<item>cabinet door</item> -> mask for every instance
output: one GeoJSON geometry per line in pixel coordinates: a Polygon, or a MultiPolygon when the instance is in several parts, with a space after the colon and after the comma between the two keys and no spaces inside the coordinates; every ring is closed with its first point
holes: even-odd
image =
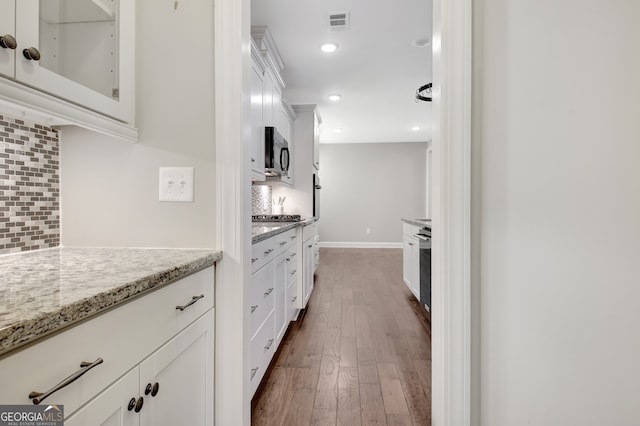
{"type": "Polygon", "coordinates": [[[411,289],[411,279],[412,269],[411,265],[412,259],[412,250],[411,250],[413,242],[412,242],[410,237],[404,235],[403,240],[403,280],[406,285],[411,289]]]}
{"type": "MultiPolygon", "coordinates": [[[[15,0],[0,0],[0,36],[8,35],[15,38],[15,0]]],[[[0,47],[0,74],[5,75],[9,77],[13,77],[15,72],[15,54],[16,50],[8,48],[4,48],[0,47]]]]}
{"type": "Polygon", "coordinates": [[[187,425],[196,426],[213,425],[213,413],[214,397],[213,393],[214,325],[214,310],[212,309],[155,352],[140,365],[140,393],[145,399],[144,407],[140,413],[140,425],[145,426],[164,426],[187,425]],[[147,391],[153,389],[156,384],[158,385],[157,393],[147,391]]]}
{"type": "Polygon", "coordinates": [[[303,243],[303,306],[301,307],[306,307],[312,291],[313,289],[313,260],[314,262],[313,253],[313,241],[311,238],[303,243]]]}
{"type": "Polygon", "coordinates": [[[275,263],[275,281],[274,285],[275,289],[275,324],[276,346],[278,346],[287,328],[288,324],[287,311],[288,305],[286,301],[286,292],[288,281],[287,265],[289,257],[288,253],[285,253],[276,258],[275,263]]]}
{"type": "Polygon", "coordinates": [[[252,65],[251,80],[251,125],[252,131],[251,142],[251,170],[261,175],[257,179],[264,180],[265,167],[265,151],[263,115],[263,76],[256,65],[252,65]]]}
{"type": "Polygon", "coordinates": [[[16,79],[38,89],[128,123],[133,122],[135,39],[134,34],[135,12],[135,2],[118,0],[110,1],[79,0],[72,2],[59,0],[18,0],[16,4],[16,37],[19,42],[19,51],[16,55],[16,79]],[[26,50],[32,52],[29,59],[22,53],[26,50]]]}
{"type": "MultiPolygon", "coordinates": [[[[140,397],[139,390],[139,369],[136,367],[122,378],[101,393],[70,417],[65,420],[64,424],[67,426],[85,426],[89,425],[112,426],[135,426],[139,424],[139,414],[132,410],[128,409],[129,402],[132,398],[137,401],[140,397]]],[[[143,398],[143,409],[145,408],[146,398],[143,398]]]]}
{"type": "Polygon", "coordinates": [[[275,84],[270,72],[267,70],[264,75],[263,86],[263,122],[265,126],[274,126],[274,122],[273,99],[273,93],[275,84]]]}

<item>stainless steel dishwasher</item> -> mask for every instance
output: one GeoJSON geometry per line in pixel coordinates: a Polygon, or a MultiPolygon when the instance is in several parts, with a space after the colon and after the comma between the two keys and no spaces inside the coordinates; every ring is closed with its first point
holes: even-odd
{"type": "Polygon", "coordinates": [[[420,301],[424,308],[429,312],[431,311],[431,227],[423,227],[415,236],[419,241],[419,249],[420,301]]]}

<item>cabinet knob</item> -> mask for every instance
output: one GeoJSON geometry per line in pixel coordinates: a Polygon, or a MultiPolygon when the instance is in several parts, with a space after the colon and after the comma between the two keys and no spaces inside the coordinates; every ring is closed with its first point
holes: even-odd
{"type": "Polygon", "coordinates": [[[147,395],[151,394],[152,397],[155,397],[157,394],[159,390],[159,383],[157,382],[154,384],[148,383],[145,389],[145,395],[147,395]]]}
{"type": "Polygon", "coordinates": [[[136,399],[132,397],[128,404],[128,408],[127,406],[128,411],[132,411],[134,408],[136,404],[136,399]]]}
{"type": "Polygon", "coordinates": [[[0,36],[0,46],[3,48],[16,49],[17,45],[17,43],[16,39],[12,36],[8,34],[7,34],[3,36],[0,36]]]}
{"type": "Polygon", "coordinates": [[[144,401],[143,397],[139,397],[137,401],[136,402],[134,410],[138,414],[141,410],[143,406],[144,401]]]}
{"type": "Polygon", "coordinates": [[[258,307],[260,305],[252,305],[251,308],[251,313],[255,312],[255,311],[258,307]]]}
{"type": "Polygon", "coordinates": [[[30,47],[28,48],[23,50],[23,54],[26,59],[29,60],[33,60],[37,61],[40,60],[40,53],[38,49],[34,47],[30,47]]]}

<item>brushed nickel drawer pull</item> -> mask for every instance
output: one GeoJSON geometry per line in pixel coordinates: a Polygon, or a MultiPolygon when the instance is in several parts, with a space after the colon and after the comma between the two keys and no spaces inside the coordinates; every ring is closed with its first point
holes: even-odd
{"type": "Polygon", "coordinates": [[[273,292],[274,288],[270,288],[263,294],[266,296],[270,295],[273,292]]]}
{"type": "Polygon", "coordinates": [[[199,295],[201,296],[193,296],[191,300],[191,301],[184,305],[180,306],[181,305],[176,306],[176,309],[182,311],[183,311],[188,307],[194,304],[199,300],[205,297],[204,294],[199,295]]]}
{"type": "Polygon", "coordinates": [[[46,398],[59,390],[60,390],[72,383],[81,377],[91,369],[104,362],[102,358],[97,358],[93,363],[87,362],[81,362],[80,369],[69,376],[56,385],[51,389],[43,393],[35,391],[29,393],[29,398],[32,399],[33,404],[36,405],[40,404],[46,398]]]}
{"type": "Polygon", "coordinates": [[[285,241],[283,241],[278,244],[281,246],[282,246],[288,243],[285,241]]]}
{"type": "Polygon", "coordinates": [[[265,255],[269,255],[270,253],[274,251],[274,249],[269,249],[264,252],[265,255]]]}
{"type": "Polygon", "coordinates": [[[252,305],[251,308],[251,313],[252,313],[257,309],[259,305],[252,305]]]}
{"type": "Polygon", "coordinates": [[[291,275],[295,275],[297,271],[298,270],[293,270],[291,273],[291,275]]]}
{"type": "Polygon", "coordinates": [[[254,263],[260,259],[258,258],[253,258],[252,257],[251,262],[254,263]]]}
{"type": "Polygon", "coordinates": [[[295,234],[294,236],[291,236],[290,239],[292,240],[296,239],[296,238],[295,234]]]}
{"type": "Polygon", "coordinates": [[[292,303],[296,301],[297,300],[297,296],[294,296],[291,300],[292,303]]]}
{"type": "Polygon", "coordinates": [[[267,350],[270,349],[270,348],[272,345],[274,341],[274,339],[272,339],[268,340],[268,342],[267,346],[265,346],[266,351],[267,350]]]}
{"type": "Polygon", "coordinates": [[[253,378],[256,374],[259,368],[260,367],[256,367],[251,369],[251,379],[253,379],[253,378]]]}

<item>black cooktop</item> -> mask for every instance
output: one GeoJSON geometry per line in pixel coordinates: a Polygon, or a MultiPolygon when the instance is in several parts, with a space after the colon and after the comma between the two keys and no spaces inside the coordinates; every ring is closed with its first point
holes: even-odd
{"type": "Polygon", "coordinates": [[[301,221],[301,215],[291,215],[279,214],[277,215],[252,215],[252,222],[297,222],[301,221]]]}

